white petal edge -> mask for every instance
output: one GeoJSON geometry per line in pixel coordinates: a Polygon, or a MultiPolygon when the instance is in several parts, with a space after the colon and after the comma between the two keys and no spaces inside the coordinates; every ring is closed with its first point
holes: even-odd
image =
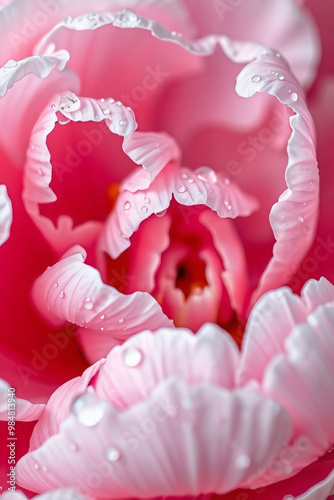
{"type": "Polygon", "coordinates": [[[10,235],[10,230],[13,218],[12,209],[12,205],[9,197],[7,193],[6,185],[0,185],[0,246],[7,241],[10,235]]]}

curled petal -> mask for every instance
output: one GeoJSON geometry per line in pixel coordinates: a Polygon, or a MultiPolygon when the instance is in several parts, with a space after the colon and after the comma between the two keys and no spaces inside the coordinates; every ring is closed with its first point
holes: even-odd
{"type": "Polygon", "coordinates": [[[302,259],[310,247],[314,238],[318,214],[319,196],[319,179],[314,140],[314,127],[311,116],[307,108],[302,90],[287,64],[279,54],[271,51],[267,51],[258,55],[256,60],[249,64],[241,71],[237,81],[237,92],[244,97],[251,97],[257,92],[264,92],[275,96],[283,103],[288,105],[295,114],[290,119],[292,133],[287,148],[289,160],[285,175],[287,188],[273,207],[270,214],[270,221],[276,241],[273,251],[273,256],[262,276],[258,287],[253,297],[253,303],[263,293],[268,290],[279,286],[288,280],[297,269],[302,259]]]}
{"type": "Polygon", "coordinates": [[[49,56],[35,56],[29,57],[20,61],[9,60],[0,70],[0,97],[6,96],[7,91],[12,88],[14,84],[28,74],[33,74],[41,79],[47,77],[54,68],[57,67],[62,71],[70,57],[68,52],[64,50],[56,52],[49,56]]]}
{"type": "Polygon", "coordinates": [[[9,237],[10,233],[10,229],[12,222],[12,205],[10,200],[8,196],[6,186],[0,184],[0,247],[9,237]]]}
{"type": "Polygon", "coordinates": [[[65,254],[61,261],[49,269],[36,281],[33,291],[33,296],[38,309],[45,315],[55,322],[69,321],[82,327],[86,327],[106,335],[122,339],[126,339],[131,335],[145,329],[155,330],[165,326],[172,326],[171,321],[163,314],[159,304],[146,292],[137,292],[131,295],[123,295],[112,287],[104,284],[97,270],[83,263],[85,259],[85,251],[79,247],[75,247],[65,254]]]}
{"type": "Polygon", "coordinates": [[[125,411],[119,411],[109,404],[91,396],[89,401],[99,409],[100,419],[93,428],[80,421],[80,414],[71,415],[62,425],[59,433],[44,443],[42,447],[24,456],[17,464],[17,480],[20,485],[38,492],[73,483],[73,473],[76,478],[79,492],[93,493],[86,479],[98,466],[101,482],[94,484],[94,496],[101,498],[144,498],[160,496],[197,496],[204,493],[225,493],[245,484],[251,475],[274,458],[280,449],[284,440],[289,438],[291,431],[288,415],[275,402],[258,394],[251,388],[230,392],[209,384],[191,387],[175,377],[161,383],[146,401],[135,405],[125,411]],[[133,427],[137,429],[139,423],[143,423],[146,430],[139,428],[139,436],[130,434],[133,427]],[[42,470],[36,475],[35,465],[43,464],[48,469],[47,473],[42,470]],[[77,450],[70,452],[69,447],[72,442],[77,443],[77,450]]]}
{"type": "MultiPolygon", "coordinates": [[[[148,189],[142,189],[135,192],[123,191],[118,198],[115,208],[107,220],[102,237],[101,247],[113,258],[117,258],[130,244],[129,239],[143,221],[153,214],[162,214],[169,206],[173,196],[179,204],[188,206],[206,205],[222,217],[234,218],[240,216],[249,216],[258,206],[257,201],[252,197],[244,193],[232,182],[228,183],[217,175],[213,170],[207,167],[200,168],[195,171],[170,163],[155,179],[148,189]]],[[[134,174],[135,183],[143,178],[147,179],[145,170],[134,174]]]]}

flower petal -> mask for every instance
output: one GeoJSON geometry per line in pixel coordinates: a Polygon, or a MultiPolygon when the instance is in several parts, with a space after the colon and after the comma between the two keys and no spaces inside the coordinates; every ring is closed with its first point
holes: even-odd
{"type": "Polygon", "coordinates": [[[82,376],[71,380],[63,385],[53,393],[46,406],[46,409],[34,428],[31,438],[29,452],[39,447],[50,437],[59,432],[60,425],[69,415],[72,402],[76,396],[86,391],[93,378],[99,371],[106,360],[102,359],[84,371],[82,376]]]}
{"type": "Polygon", "coordinates": [[[134,132],[132,135],[124,140],[123,147],[124,152],[136,163],[143,166],[144,168],[149,174],[147,184],[143,187],[146,189],[161,171],[163,167],[173,160],[179,160],[181,153],[177,144],[169,135],[161,133],[152,133],[134,132]]]}
{"type": "Polygon", "coordinates": [[[40,418],[45,408],[45,404],[33,404],[25,400],[20,398],[16,398],[15,392],[9,391],[10,385],[4,380],[0,378],[0,421],[8,421],[8,410],[13,408],[13,406],[9,407],[8,404],[8,398],[14,398],[15,402],[10,404],[15,406],[15,419],[18,421],[27,422],[34,421],[40,418]]]}
{"type": "Polygon", "coordinates": [[[129,339],[120,347],[113,349],[107,357],[105,365],[101,369],[95,387],[97,393],[100,397],[109,401],[119,408],[127,408],[140,401],[145,400],[159,383],[177,374],[190,385],[209,383],[232,390],[235,385],[235,375],[239,359],[239,353],[237,347],[228,334],[215,325],[206,323],[195,336],[190,330],[182,329],[162,329],[153,334],[149,332],[139,334],[129,339]],[[219,369],[222,363],[224,366],[224,370],[219,369]],[[198,366],[202,366],[202,370],[197,370],[198,366]]]}
{"type": "MultiPolygon", "coordinates": [[[[149,188],[133,192],[123,190],[117,200],[115,208],[108,218],[102,235],[101,248],[113,258],[117,258],[130,244],[129,239],[143,221],[153,214],[159,214],[168,208],[173,196],[179,204],[189,206],[204,204],[216,212],[221,217],[234,218],[240,216],[249,216],[258,206],[257,201],[252,197],[245,194],[234,183],[226,183],[225,179],[219,178],[213,170],[207,167],[203,167],[195,171],[170,163],[160,173],[151,184],[149,188]]],[[[146,171],[135,173],[135,182],[143,177],[146,179],[146,171]]]]}
{"type": "Polygon", "coordinates": [[[0,184],[0,246],[8,240],[10,233],[10,229],[12,222],[13,215],[12,214],[12,205],[10,200],[8,196],[6,186],[0,184]]]}
{"type": "Polygon", "coordinates": [[[273,256],[261,278],[259,286],[253,297],[253,303],[263,293],[268,290],[279,286],[288,280],[297,269],[301,261],[313,242],[317,222],[319,199],[319,179],[314,141],[314,130],[311,116],[307,108],[301,87],[292,74],[287,64],[278,53],[267,51],[257,56],[256,60],[245,67],[241,72],[237,81],[237,92],[244,97],[250,97],[257,92],[264,92],[275,96],[282,102],[288,105],[296,113],[290,119],[292,134],[288,144],[289,162],[286,171],[286,181],[288,188],[280,197],[278,201],[271,210],[270,221],[276,240],[273,251],[273,256]]]}
{"type": "Polygon", "coordinates": [[[115,289],[104,284],[97,270],[83,263],[85,259],[85,251],[79,247],[75,247],[65,254],[62,260],[49,269],[36,281],[33,291],[33,297],[38,308],[50,321],[61,322],[67,321],[98,331],[103,335],[124,339],[144,329],[150,329],[154,330],[166,326],[172,326],[171,321],[163,314],[159,305],[148,293],[138,292],[127,296],[120,293],[115,289]]]}
{"type": "Polygon", "coordinates": [[[289,438],[291,430],[287,414],[274,402],[258,394],[252,388],[237,390],[231,393],[223,389],[206,384],[191,388],[179,379],[170,379],[159,385],[147,401],[138,404],[125,411],[118,411],[106,402],[102,407],[100,400],[91,398],[91,402],[103,410],[100,421],[92,428],[81,424],[73,414],[64,422],[59,433],[50,439],[40,448],[22,458],[17,465],[17,479],[20,485],[39,492],[73,483],[73,473],[76,479],[76,488],[79,492],[105,498],[143,498],[161,496],[196,496],[214,491],[224,493],[246,483],[248,478],[261,466],[268,463],[278,452],[284,440],[289,438]],[[35,464],[47,466],[48,474],[41,470],[38,476],[35,472],[35,464]],[[77,442],[78,450],[69,452],[69,444],[77,442]],[[98,470],[99,481],[89,481],[98,470]],[[137,436],[130,433],[133,426],[140,432],[137,436]]]}

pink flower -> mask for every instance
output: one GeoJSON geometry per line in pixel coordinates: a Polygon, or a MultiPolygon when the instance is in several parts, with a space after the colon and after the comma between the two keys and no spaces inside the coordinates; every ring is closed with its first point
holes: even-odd
{"type": "MultiPolygon", "coordinates": [[[[54,393],[33,432],[29,452],[17,465],[18,482],[21,486],[40,493],[58,488],[74,486],[81,495],[98,498],[196,497],[214,492],[221,495],[240,488],[265,488],[265,498],[280,499],[289,494],[301,499],[311,498],[309,489],[317,476],[317,498],[322,499],[334,492],[333,453],[334,432],[332,423],[334,418],[333,371],[334,287],[323,278],[320,282],[310,280],[304,288],[301,299],[286,288],[267,293],[253,309],[247,327],[241,354],[227,332],[212,324],[205,325],[195,336],[188,330],[164,328],[155,333],[145,332],[136,335],[111,351],[107,357],[86,370],[83,376],[68,382],[54,393]],[[323,455],[322,462],[314,462],[323,455]]],[[[239,498],[236,494],[222,498],[239,498]]],[[[254,498],[245,493],[243,498],[254,498]]]]}
{"type": "MultiPolygon", "coordinates": [[[[292,281],[294,291],[306,281],[299,278],[300,265],[314,241],[318,215],[319,184],[312,119],[304,97],[315,76],[319,54],[317,33],[309,14],[291,0],[269,2],[185,1],[98,2],[92,15],[92,2],[47,1],[27,4],[14,0],[0,12],[1,36],[8,41],[2,53],[4,63],[0,77],[0,120],[7,125],[0,130],[1,157],[0,234],[4,317],[2,327],[8,333],[1,341],[5,379],[18,388],[18,419],[27,422],[40,418],[30,444],[46,451],[51,434],[63,439],[59,424],[68,417],[71,399],[90,385],[102,400],[98,381],[121,376],[122,362],[107,370],[111,360],[137,342],[153,342],[151,351],[138,344],[138,366],[153,366],[160,360],[175,359],[161,379],[147,376],[140,399],[131,400],[132,388],[120,385],[122,395],[106,404],[94,400],[118,424],[128,412],[148,411],[154,393],[169,391],[178,398],[182,391],[191,392],[187,384],[200,386],[190,397],[199,408],[190,412],[199,431],[188,426],[190,437],[183,448],[184,431],[175,415],[171,436],[181,431],[180,446],[184,451],[183,476],[171,486],[162,475],[154,485],[148,477],[141,487],[128,485],[130,472],[114,487],[101,481],[92,498],[119,498],[176,495],[225,494],[238,488],[266,487],[272,497],[287,491],[281,477],[295,476],[299,495],[318,482],[324,495],[331,489],[327,454],[321,463],[321,477],[314,478],[311,462],[322,456],[332,445],[330,429],[331,407],[319,407],[319,417],[325,437],[319,443],[305,413],[318,395],[302,377],[298,386],[290,388],[283,373],[275,374],[276,387],[267,384],[267,374],[290,345],[286,337],[294,339],[294,325],[305,324],[316,310],[282,289],[278,297],[289,295],[287,310],[278,300],[258,332],[254,333],[254,314],[275,295],[266,295],[253,310],[241,359],[232,340],[208,322],[220,324],[240,345],[250,310],[263,293],[292,281]],[[222,397],[232,436],[220,438],[231,450],[215,450],[212,417],[219,416],[222,397]],[[286,449],[292,453],[305,435],[310,441],[293,465],[278,476],[270,468],[286,449]],[[82,378],[75,383],[63,402],[63,387],[52,396],[45,411],[41,405],[58,386],[88,368],[82,378]],[[181,370],[192,344],[200,350],[188,374],[181,370]],[[269,349],[261,369],[254,337],[269,349]],[[208,352],[216,361],[206,380],[202,363],[208,352]],[[193,456],[201,457],[203,466],[194,483],[193,456]],[[229,463],[225,476],[212,463],[224,459],[229,463]],[[287,325],[281,316],[288,311],[299,316],[287,325]],[[211,396],[200,388],[202,383],[214,384],[211,396]],[[166,335],[169,340],[162,351],[153,350],[166,335]],[[303,414],[293,406],[300,390],[303,414]],[[273,326],[281,343],[271,347],[273,326]],[[249,437],[252,431],[263,446],[257,448],[249,437]],[[12,215],[5,184],[13,204],[13,223],[8,241],[12,215]],[[179,327],[202,332],[194,338],[179,327]],[[300,479],[300,474],[313,476],[310,484],[300,479]],[[245,418],[235,425],[238,407],[245,418]],[[183,382],[168,382],[168,376],[184,378],[183,382]],[[222,355],[227,365],[221,373],[222,355]],[[260,433],[262,420],[269,423],[260,433]],[[153,336],[141,331],[159,331],[153,336]]],[[[69,482],[57,462],[49,464],[49,451],[35,468],[29,452],[20,463],[21,484],[35,492],[75,486],[91,471],[90,440],[83,435],[74,481],[69,482]]],[[[22,422],[20,433],[24,442],[18,456],[25,454],[32,424],[22,422]]],[[[177,468],[180,456],[163,458],[163,467],[177,468]]],[[[134,468],[151,464],[150,449],[141,464],[133,457],[134,468]]],[[[303,344],[291,340],[293,353],[305,352],[303,344]]],[[[308,285],[313,290],[331,290],[330,284],[308,285]]],[[[319,353],[321,343],[314,331],[313,340],[319,353]]],[[[332,301],[325,295],[318,305],[332,301]]],[[[104,454],[97,438],[96,451],[104,454]]],[[[118,448],[110,445],[115,459],[118,448]]],[[[304,374],[303,362],[296,367],[304,374]]],[[[72,459],[67,449],[64,460],[72,459]]]]}

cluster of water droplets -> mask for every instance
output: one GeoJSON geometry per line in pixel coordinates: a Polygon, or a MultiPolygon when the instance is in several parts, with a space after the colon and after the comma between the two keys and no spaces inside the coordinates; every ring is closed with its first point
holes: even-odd
{"type": "Polygon", "coordinates": [[[140,19],[135,13],[130,10],[126,9],[124,9],[117,17],[113,23],[115,26],[120,27],[127,28],[136,27],[140,23],[140,19]]]}
{"type": "MultiPolygon", "coordinates": [[[[79,98],[72,93],[68,93],[60,98],[58,108],[59,106],[59,110],[66,113],[70,113],[76,111],[80,109],[81,105],[79,98]]],[[[52,109],[56,107],[53,105],[51,105],[52,109]]]]}

